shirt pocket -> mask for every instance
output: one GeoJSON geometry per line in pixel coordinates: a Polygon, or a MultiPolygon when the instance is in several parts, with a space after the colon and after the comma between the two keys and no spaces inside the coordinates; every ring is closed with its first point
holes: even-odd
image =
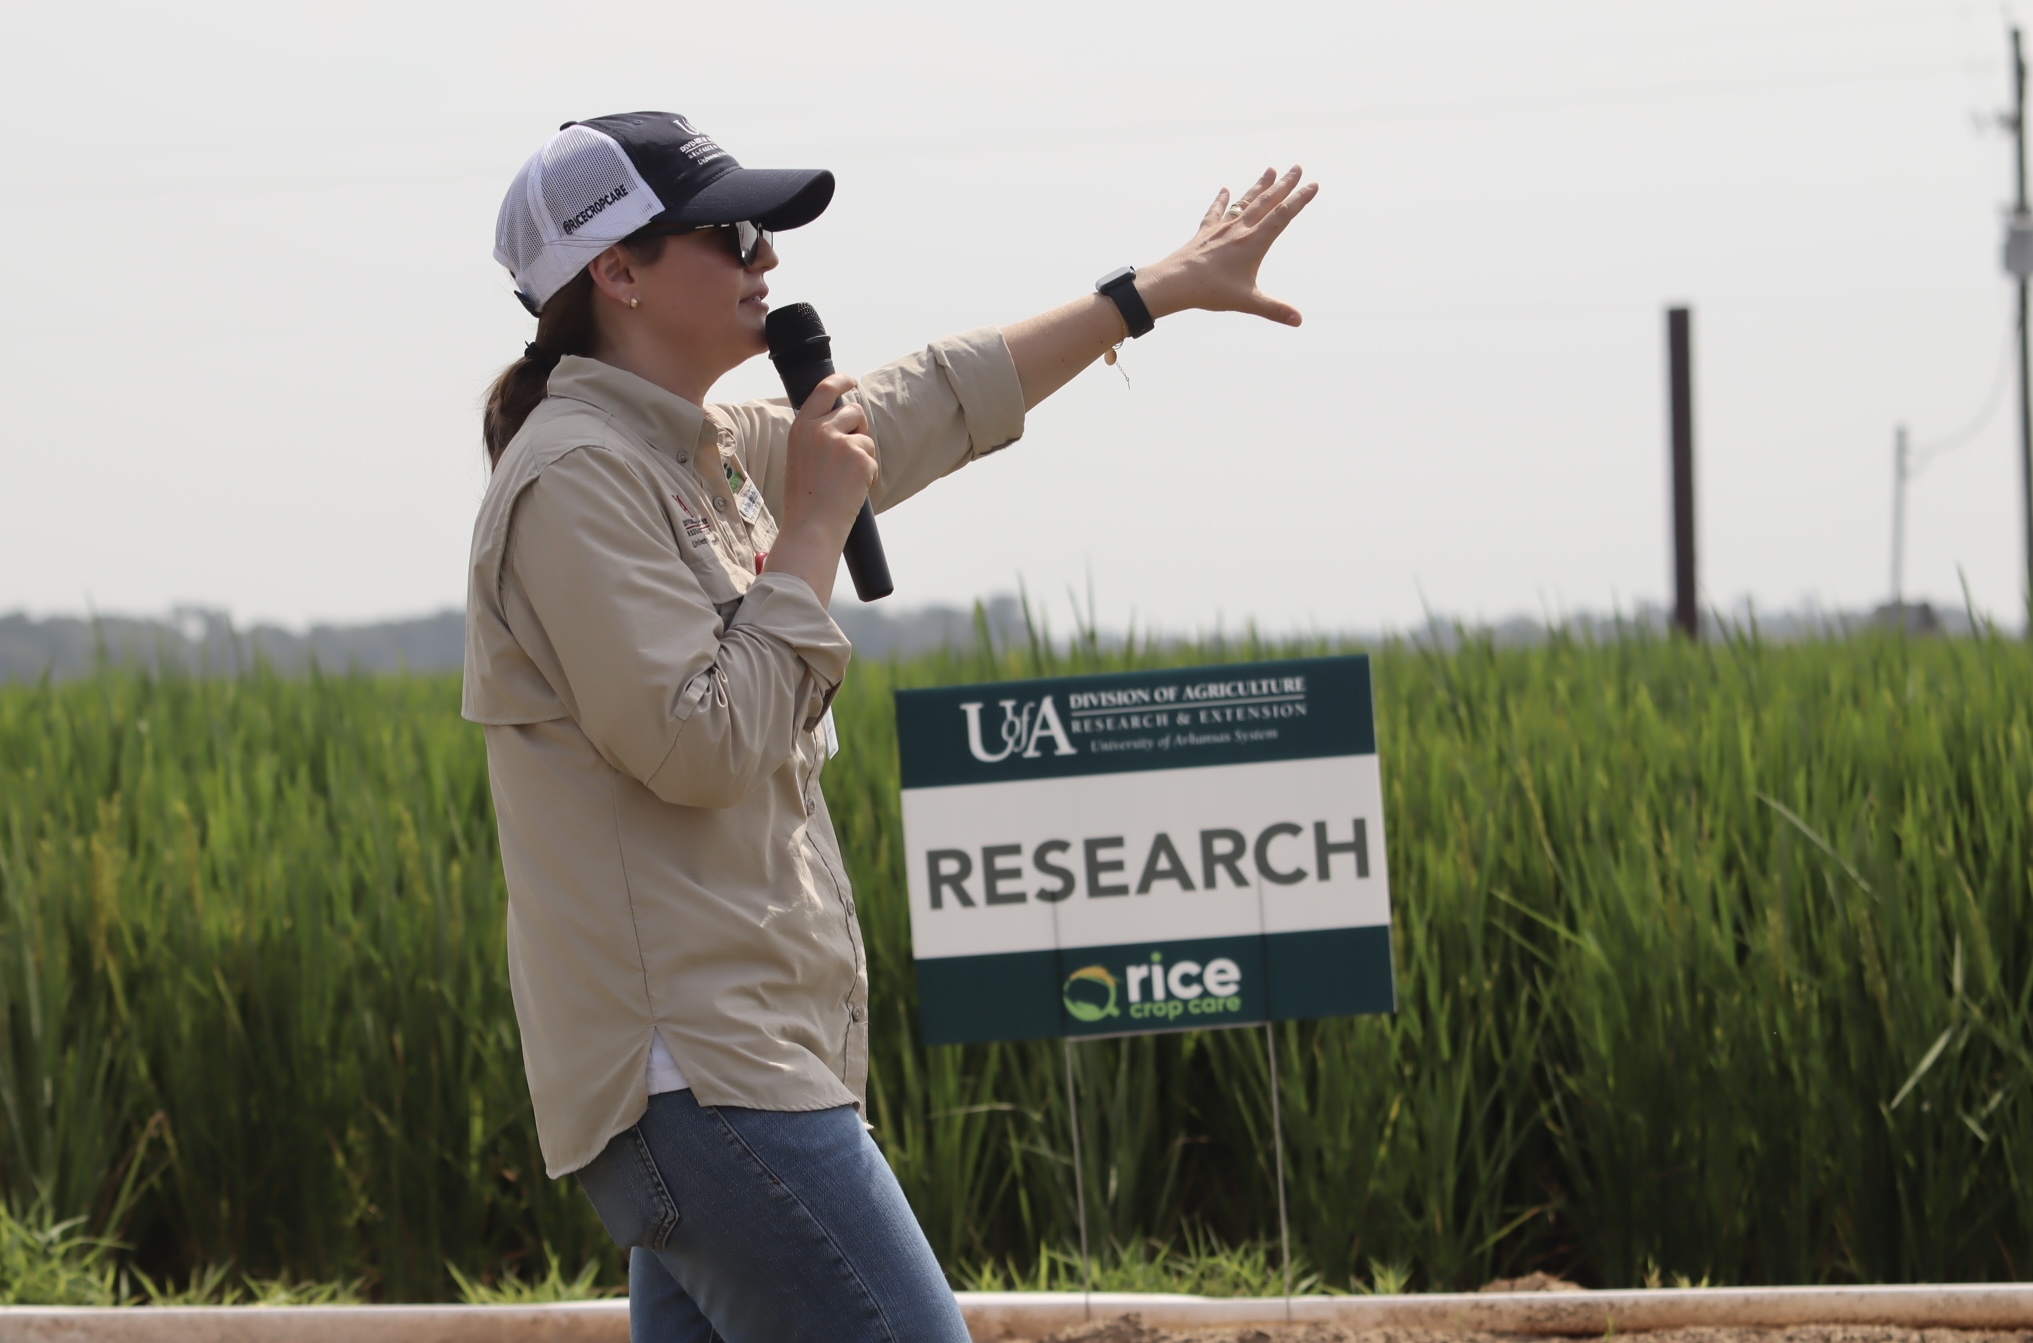
{"type": "Polygon", "coordinates": [[[678,548],[711,604],[724,610],[739,602],[755,579],[747,555],[734,553],[741,548],[714,517],[710,502],[701,496],[669,491],[666,510],[678,548]]]}

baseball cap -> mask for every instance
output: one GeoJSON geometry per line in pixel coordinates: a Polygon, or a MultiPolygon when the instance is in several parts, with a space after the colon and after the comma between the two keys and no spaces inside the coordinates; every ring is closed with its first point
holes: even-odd
{"type": "Polygon", "coordinates": [[[497,220],[495,259],[508,269],[524,307],[534,314],[601,251],[651,223],[707,225],[748,221],[775,232],[809,224],[828,206],[834,191],[834,176],[824,169],[747,169],[682,115],[665,112],[636,112],[565,123],[520,169],[503,200],[497,220]]]}

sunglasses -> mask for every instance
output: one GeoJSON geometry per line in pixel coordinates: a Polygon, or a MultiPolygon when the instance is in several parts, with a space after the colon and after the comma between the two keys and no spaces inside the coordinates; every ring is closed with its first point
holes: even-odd
{"type": "Polygon", "coordinates": [[[708,230],[721,230],[723,239],[744,268],[752,267],[761,247],[773,241],[773,231],[761,228],[750,220],[727,224],[681,225],[653,227],[645,231],[653,235],[678,236],[708,230]]]}

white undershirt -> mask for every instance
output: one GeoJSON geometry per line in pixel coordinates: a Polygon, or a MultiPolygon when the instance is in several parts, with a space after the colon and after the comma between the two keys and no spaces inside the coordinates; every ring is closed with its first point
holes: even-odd
{"type": "Polygon", "coordinates": [[[647,1090],[650,1095],[689,1089],[689,1084],[679,1067],[667,1049],[659,1033],[653,1030],[652,1046],[647,1065],[647,1090]]]}

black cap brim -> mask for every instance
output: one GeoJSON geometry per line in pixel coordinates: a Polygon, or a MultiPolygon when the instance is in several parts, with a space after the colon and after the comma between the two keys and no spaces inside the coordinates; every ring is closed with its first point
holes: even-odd
{"type": "Polygon", "coordinates": [[[668,216],[674,224],[722,224],[749,221],[772,231],[790,230],[812,222],[829,206],[836,185],[832,172],[821,169],[757,169],[737,168],[719,177],[668,216]]]}

